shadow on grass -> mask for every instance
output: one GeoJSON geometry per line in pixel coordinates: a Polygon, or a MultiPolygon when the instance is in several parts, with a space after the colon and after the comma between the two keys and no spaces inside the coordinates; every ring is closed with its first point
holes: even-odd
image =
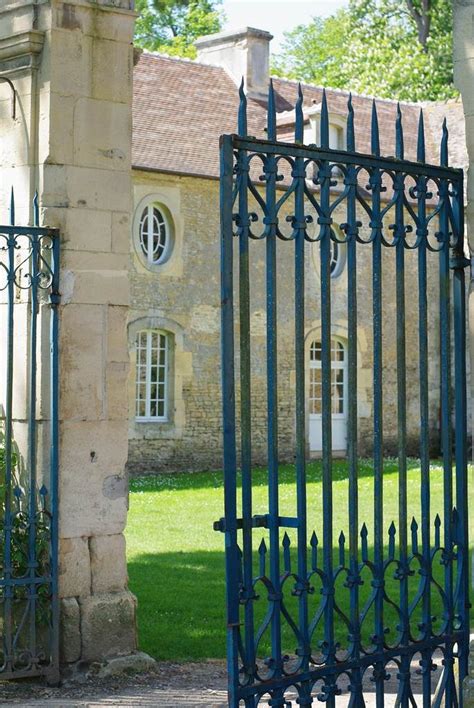
{"type": "Polygon", "coordinates": [[[140,649],[161,660],[187,660],[225,657],[225,586],[224,553],[199,551],[162,554],[143,554],[129,561],[128,568],[130,589],[138,597],[138,625],[140,649]]]}
{"type": "MultiPolygon", "coordinates": [[[[195,551],[174,553],[144,554],[131,559],[128,566],[131,590],[138,597],[138,620],[140,649],[161,660],[191,660],[225,658],[225,584],[224,553],[213,551],[195,551]]],[[[386,640],[390,644],[396,642],[398,614],[386,604],[384,623],[390,630],[386,640]]],[[[341,575],[336,586],[336,600],[343,613],[349,613],[349,593],[344,584],[345,576],[341,575]]],[[[285,587],[285,601],[287,608],[296,621],[298,616],[298,599],[291,594],[294,581],[290,578],[285,587]]],[[[255,603],[256,623],[260,623],[267,608],[266,589],[260,583],[256,589],[261,599],[255,603]]],[[[321,599],[321,588],[317,578],[313,578],[314,592],[309,598],[310,617],[315,615],[321,599]]],[[[336,616],[335,634],[343,649],[347,646],[348,629],[340,618],[336,616]]],[[[398,603],[399,583],[393,579],[395,564],[386,577],[388,595],[398,603]]],[[[372,577],[368,569],[364,569],[362,576],[364,583],[360,590],[362,606],[370,594],[372,577]]],[[[283,627],[284,650],[290,653],[294,651],[296,642],[290,628],[283,627]]],[[[370,646],[370,637],[373,632],[375,617],[369,612],[363,632],[363,642],[370,646]]],[[[415,574],[410,578],[409,595],[414,598],[420,577],[414,565],[415,574]]],[[[442,610],[440,598],[434,593],[432,599],[433,614],[441,618],[442,610]]],[[[270,642],[268,632],[263,636],[260,657],[268,655],[270,642]]],[[[322,624],[313,637],[313,648],[323,639],[322,624]]],[[[421,619],[421,606],[412,617],[413,628],[421,619]]],[[[436,569],[436,574],[442,583],[442,567],[436,569]]],[[[333,561],[337,567],[337,551],[333,561]]]]}
{"type": "MultiPolygon", "coordinates": [[[[130,479],[130,492],[158,492],[166,490],[179,490],[212,488],[217,489],[223,487],[223,474],[220,470],[216,471],[190,473],[186,471],[170,474],[145,475],[130,479]]],[[[348,465],[346,459],[334,459],[332,463],[333,481],[348,479],[348,465]]],[[[314,460],[307,463],[307,479],[309,483],[322,481],[322,460],[314,460]]],[[[280,484],[290,484],[295,483],[295,466],[291,464],[279,466],[279,476],[280,484]]],[[[266,468],[259,467],[252,469],[252,486],[268,486],[268,474],[266,468]]],[[[358,465],[358,478],[373,477],[374,473],[373,461],[369,459],[360,459],[358,465]]],[[[398,474],[398,463],[396,459],[385,459],[384,464],[384,475],[398,474]]],[[[409,459],[407,464],[408,470],[418,469],[420,465],[419,459],[409,459]]],[[[240,471],[237,476],[237,485],[241,485],[240,471]]],[[[437,465],[436,460],[431,465],[437,465]]]]}

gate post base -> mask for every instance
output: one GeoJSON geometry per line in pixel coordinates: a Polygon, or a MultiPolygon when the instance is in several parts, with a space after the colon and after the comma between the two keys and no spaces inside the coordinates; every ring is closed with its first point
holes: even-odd
{"type": "Polygon", "coordinates": [[[61,646],[60,659],[62,664],[73,664],[79,661],[90,662],[101,662],[112,657],[128,655],[137,649],[136,619],[136,598],[131,592],[124,590],[120,592],[99,593],[80,598],[66,598],[61,601],[61,646]]]}
{"type": "Polygon", "coordinates": [[[463,704],[464,708],[474,708],[474,640],[472,640],[470,644],[469,665],[468,674],[463,683],[463,704]]]}

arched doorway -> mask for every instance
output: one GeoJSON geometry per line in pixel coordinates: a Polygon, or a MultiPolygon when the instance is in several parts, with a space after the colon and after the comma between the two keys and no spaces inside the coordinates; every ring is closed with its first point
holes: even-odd
{"type": "MultiPolygon", "coordinates": [[[[332,452],[345,452],[347,445],[347,353],[345,343],[340,338],[335,337],[331,338],[331,389],[332,411],[332,452]]],[[[318,453],[322,451],[322,381],[321,340],[313,340],[309,350],[309,442],[310,452],[318,453]]]]}

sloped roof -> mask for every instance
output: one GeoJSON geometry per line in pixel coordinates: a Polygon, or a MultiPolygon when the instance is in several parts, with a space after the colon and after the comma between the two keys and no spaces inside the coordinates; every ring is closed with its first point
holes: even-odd
{"type": "MultiPolygon", "coordinates": [[[[224,69],[193,61],[174,58],[143,52],[134,70],[133,123],[132,163],[134,168],[170,172],[215,178],[219,176],[219,135],[236,132],[238,93],[233,81],[224,69]]],[[[438,164],[442,119],[446,115],[450,132],[450,160],[455,167],[466,167],[468,162],[465,140],[463,110],[460,101],[424,104],[427,154],[427,162],[438,164]]],[[[377,104],[382,156],[394,155],[396,102],[377,98],[377,104]]],[[[353,102],[355,117],[356,151],[370,153],[370,124],[372,98],[354,95],[353,102]]],[[[417,125],[420,105],[401,102],[403,119],[406,159],[416,159],[417,125]]],[[[274,78],[277,112],[292,111],[297,97],[297,82],[274,78]]],[[[248,99],[248,131],[250,135],[265,137],[266,107],[263,102],[248,99]]],[[[345,91],[326,89],[329,113],[346,118],[348,95],[345,91]]],[[[321,102],[322,88],[303,84],[304,107],[321,102]]],[[[291,129],[281,127],[278,134],[280,139],[291,140],[291,129]]]]}

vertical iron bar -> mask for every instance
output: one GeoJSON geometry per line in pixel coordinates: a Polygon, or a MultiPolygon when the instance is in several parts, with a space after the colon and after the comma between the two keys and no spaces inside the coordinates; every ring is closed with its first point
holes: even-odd
{"type": "MultiPolygon", "coordinates": [[[[295,158],[293,173],[293,179],[296,180],[293,227],[295,239],[295,369],[296,443],[296,471],[298,528],[297,532],[298,554],[298,579],[295,589],[299,598],[299,626],[301,637],[301,644],[298,648],[301,664],[301,671],[306,672],[309,666],[310,652],[308,629],[308,594],[309,584],[307,578],[307,518],[306,473],[305,398],[305,339],[304,335],[305,319],[305,245],[306,226],[304,201],[305,175],[304,158],[295,158]]],[[[295,143],[303,143],[303,95],[299,85],[297,102],[295,108],[295,143]]],[[[300,699],[300,705],[310,706],[312,702],[306,703],[303,695],[300,699]]]]}
{"type": "MultiPolygon", "coordinates": [[[[351,683],[351,706],[363,705],[362,680],[359,663],[360,659],[361,643],[359,617],[359,582],[358,540],[359,534],[358,503],[358,491],[357,398],[357,256],[356,252],[358,229],[356,206],[357,175],[355,167],[347,165],[345,183],[349,188],[347,199],[347,222],[345,231],[347,242],[347,276],[348,298],[347,302],[348,322],[348,457],[349,479],[348,491],[349,527],[349,559],[350,577],[348,581],[350,592],[351,659],[356,665],[352,672],[351,683]]],[[[347,129],[347,150],[355,153],[354,114],[351,96],[349,95],[347,129]]]]}
{"type": "MultiPolygon", "coordinates": [[[[322,485],[323,507],[323,535],[324,593],[326,597],[324,616],[324,650],[329,666],[336,662],[336,651],[334,639],[334,592],[333,549],[333,499],[332,476],[332,417],[331,406],[332,402],[331,357],[331,274],[330,270],[331,252],[331,223],[330,204],[331,174],[329,162],[321,159],[318,174],[318,181],[320,186],[321,216],[317,219],[320,226],[321,324],[322,404],[322,485]]],[[[329,148],[329,125],[326,95],[323,91],[321,115],[321,149],[329,148]]],[[[335,707],[335,677],[328,676],[326,680],[328,693],[327,705],[331,708],[335,707]]]]}
{"type": "MultiPolygon", "coordinates": [[[[420,452],[421,474],[421,528],[424,583],[422,605],[422,634],[424,639],[428,640],[432,633],[431,604],[430,497],[429,421],[428,364],[428,329],[427,280],[427,231],[426,216],[427,178],[421,175],[417,179],[416,190],[418,209],[417,219],[418,259],[419,335],[419,381],[420,403],[420,452]]],[[[431,652],[428,648],[422,653],[423,663],[423,705],[427,708],[431,705],[431,652]]],[[[417,161],[421,163],[425,163],[425,146],[423,112],[420,111],[418,131],[417,161]]]]}
{"type": "MultiPolygon", "coordinates": [[[[384,570],[383,547],[383,429],[382,355],[382,250],[381,231],[382,227],[380,214],[381,206],[381,177],[379,168],[373,167],[370,180],[372,195],[372,225],[373,231],[372,254],[373,365],[373,414],[374,422],[373,445],[374,477],[374,528],[375,600],[375,644],[378,652],[382,654],[384,647],[384,570]]],[[[380,665],[375,672],[376,704],[377,708],[384,708],[384,684],[385,676],[384,667],[380,665]]],[[[372,155],[380,157],[379,129],[375,100],[372,109],[372,155]]]]}
{"type": "Polygon", "coordinates": [[[458,521],[456,532],[458,544],[458,580],[459,592],[457,600],[457,614],[461,629],[464,635],[459,654],[459,682],[460,690],[459,703],[462,707],[462,681],[467,674],[469,647],[469,578],[468,567],[469,563],[467,461],[467,405],[466,376],[466,315],[465,268],[469,263],[464,254],[464,204],[462,178],[453,186],[454,190],[453,202],[454,244],[452,252],[454,316],[454,365],[455,387],[455,452],[456,482],[456,502],[458,521]]]}
{"type": "MultiPolygon", "coordinates": [[[[396,173],[394,188],[396,192],[395,222],[394,233],[396,240],[396,325],[397,347],[397,426],[398,448],[398,493],[399,515],[399,551],[400,557],[398,575],[400,586],[400,646],[408,646],[410,641],[409,597],[408,590],[408,576],[410,571],[408,563],[408,536],[407,501],[407,457],[406,448],[407,434],[406,411],[406,327],[405,304],[405,247],[404,198],[405,186],[404,175],[401,171],[396,173]]],[[[402,708],[409,708],[409,691],[410,657],[404,654],[401,661],[399,694],[402,708]]],[[[398,104],[396,124],[396,158],[404,160],[404,147],[402,117],[398,104]]]]}
{"type": "MultiPolygon", "coordinates": [[[[439,190],[439,198],[442,203],[439,219],[440,230],[439,257],[439,297],[440,319],[440,408],[441,442],[443,465],[444,538],[444,585],[447,607],[445,634],[450,637],[453,630],[453,578],[452,517],[453,502],[452,487],[452,444],[451,421],[452,404],[451,385],[451,338],[450,305],[449,238],[449,185],[446,179],[441,179],[439,190]]],[[[453,646],[449,638],[446,643],[445,665],[446,679],[445,699],[448,706],[453,703],[454,697],[453,646]]],[[[445,119],[444,121],[440,155],[440,164],[448,167],[448,133],[445,119]]]]}
{"type": "MultiPolygon", "coordinates": [[[[13,644],[13,631],[12,600],[14,596],[14,580],[12,564],[11,548],[12,536],[12,494],[13,476],[12,463],[13,413],[12,409],[13,401],[14,325],[14,304],[15,236],[12,232],[7,238],[8,258],[7,289],[7,354],[6,377],[5,428],[5,513],[4,542],[4,636],[4,665],[6,671],[11,671],[14,667],[13,644]]],[[[11,193],[10,224],[15,226],[15,200],[13,187],[11,193]]]]}
{"type": "MultiPolygon", "coordinates": [[[[266,299],[267,321],[267,398],[268,420],[268,481],[270,560],[270,578],[273,589],[272,599],[273,607],[271,626],[272,660],[273,675],[278,678],[282,673],[281,630],[281,615],[279,541],[278,422],[278,404],[277,345],[277,294],[276,271],[276,223],[277,217],[275,212],[276,194],[276,173],[277,167],[275,155],[267,154],[265,159],[266,199],[265,233],[266,237],[266,299]]],[[[273,83],[270,82],[268,105],[268,140],[276,141],[276,113],[273,83]]],[[[279,692],[272,697],[275,706],[284,706],[284,701],[279,692]]]]}
{"type": "Polygon", "coordinates": [[[59,292],[60,270],[60,238],[59,233],[54,233],[52,249],[52,271],[53,275],[50,299],[51,304],[50,345],[51,357],[50,361],[51,373],[50,407],[51,423],[50,478],[51,510],[52,514],[51,525],[51,556],[52,590],[52,661],[55,680],[59,680],[59,594],[58,590],[59,572],[58,566],[59,562],[59,310],[60,296],[59,292]]]}
{"type": "MultiPolygon", "coordinates": [[[[239,239],[239,309],[240,340],[241,438],[242,506],[243,530],[242,534],[243,550],[243,587],[245,634],[245,654],[243,670],[249,681],[253,681],[255,672],[254,624],[252,555],[252,483],[251,460],[251,365],[250,342],[250,293],[249,270],[249,230],[248,195],[248,158],[244,150],[239,150],[237,162],[237,178],[239,194],[237,232],[239,239]]],[[[245,137],[247,131],[246,98],[242,83],[239,91],[240,99],[238,128],[240,136],[245,137]]]]}
{"type": "Polygon", "coordinates": [[[228,673],[228,700],[230,708],[238,708],[239,701],[238,696],[239,674],[238,663],[239,611],[238,567],[240,562],[237,545],[236,455],[235,408],[234,324],[233,283],[233,223],[232,219],[233,149],[231,136],[222,136],[220,147],[220,165],[221,257],[221,329],[223,417],[225,528],[226,566],[227,641],[228,673]]]}
{"type": "MultiPolygon", "coordinates": [[[[38,298],[38,272],[40,244],[40,238],[33,230],[30,237],[31,255],[30,270],[31,274],[30,293],[30,332],[29,355],[28,428],[28,462],[29,488],[28,563],[29,575],[31,583],[28,590],[29,612],[30,650],[35,662],[36,656],[36,605],[37,595],[36,576],[37,572],[36,545],[37,478],[37,461],[36,406],[37,374],[37,340],[38,298]]],[[[38,226],[38,197],[36,193],[33,204],[34,216],[34,226],[38,226]]]]}

